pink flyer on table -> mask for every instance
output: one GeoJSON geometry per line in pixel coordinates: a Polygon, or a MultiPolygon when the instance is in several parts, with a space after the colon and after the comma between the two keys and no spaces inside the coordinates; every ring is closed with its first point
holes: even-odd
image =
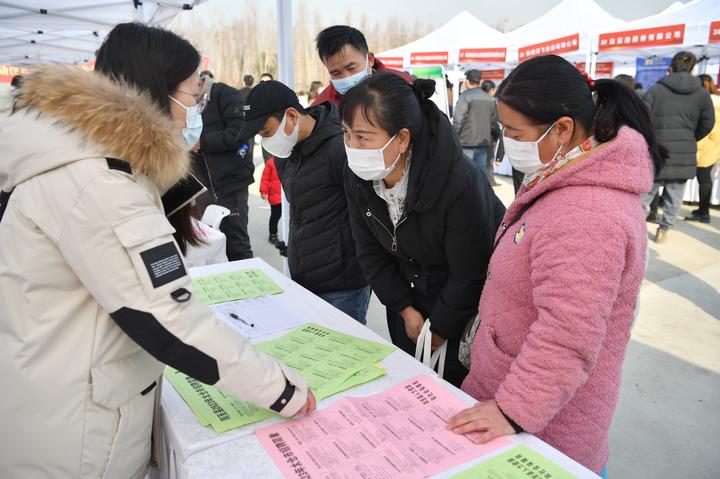
{"type": "Polygon", "coordinates": [[[361,398],[343,398],[330,407],[299,419],[266,427],[256,431],[256,435],[284,476],[295,479],[328,479],[373,478],[381,479],[422,478],[447,470],[510,444],[509,438],[499,438],[487,444],[477,445],[464,436],[445,430],[447,419],[469,406],[437,381],[425,375],[420,375],[381,393],[361,398]]]}

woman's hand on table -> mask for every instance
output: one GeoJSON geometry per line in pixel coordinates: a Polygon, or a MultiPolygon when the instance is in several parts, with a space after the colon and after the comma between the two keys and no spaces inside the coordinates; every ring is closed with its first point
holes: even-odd
{"type": "Polygon", "coordinates": [[[473,441],[477,444],[482,444],[490,441],[500,436],[511,435],[515,433],[514,429],[506,419],[495,400],[484,401],[479,402],[472,407],[464,410],[460,412],[448,421],[447,429],[458,434],[463,434],[474,433],[473,441]]]}
{"type": "Polygon", "coordinates": [[[294,415],[297,416],[306,415],[311,413],[316,410],[316,398],[312,392],[308,387],[307,394],[307,399],[305,405],[294,415]]]}
{"type": "Polygon", "coordinates": [[[411,306],[408,306],[400,312],[401,317],[403,318],[407,335],[413,342],[417,342],[420,333],[423,327],[425,320],[421,313],[411,306]]]}

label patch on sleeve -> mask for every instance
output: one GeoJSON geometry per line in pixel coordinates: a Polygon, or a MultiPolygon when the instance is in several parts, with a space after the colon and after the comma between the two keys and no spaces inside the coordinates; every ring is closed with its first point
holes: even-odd
{"type": "Polygon", "coordinates": [[[182,259],[177,248],[173,242],[169,242],[140,253],[142,259],[150,276],[153,287],[157,288],[182,277],[186,275],[186,271],[183,264],[182,259]]]}

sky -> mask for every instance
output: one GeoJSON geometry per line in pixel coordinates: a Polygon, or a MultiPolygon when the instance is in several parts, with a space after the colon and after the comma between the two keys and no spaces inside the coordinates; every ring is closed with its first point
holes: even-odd
{"type": "MultiPolygon", "coordinates": [[[[293,4],[303,1],[309,13],[321,12],[324,24],[343,23],[347,13],[351,12],[354,19],[359,19],[364,13],[372,23],[391,16],[406,17],[410,25],[417,19],[433,28],[437,28],[461,11],[466,10],[493,28],[504,21],[509,28],[515,28],[541,16],[562,1],[559,0],[366,0],[293,0],[293,4]]],[[[670,5],[676,0],[596,0],[596,2],[610,14],[624,20],[633,20],[654,14],[670,5]]],[[[209,0],[206,5],[198,6],[198,10],[208,10],[221,11],[225,19],[242,14],[245,0],[209,0]]],[[[276,2],[272,0],[254,0],[255,5],[261,9],[272,9],[276,2]]]]}

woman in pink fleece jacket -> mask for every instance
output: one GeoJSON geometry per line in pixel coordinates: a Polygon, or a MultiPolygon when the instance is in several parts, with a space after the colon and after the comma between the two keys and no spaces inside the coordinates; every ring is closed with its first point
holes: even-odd
{"type": "Polygon", "coordinates": [[[608,460],[608,431],[617,400],[623,362],[646,260],[647,236],[640,196],[652,188],[653,168],[659,168],[667,152],[656,143],[646,108],[630,89],[612,80],[591,81],[560,56],[544,56],[524,62],[513,71],[498,89],[498,110],[504,129],[505,149],[514,167],[526,173],[524,185],[507,211],[496,242],[479,308],[481,321],[474,340],[471,369],[461,388],[481,402],[451,419],[448,428],[460,433],[481,432],[479,443],[519,431],[530,432],[599,474],[608,460]]]}

